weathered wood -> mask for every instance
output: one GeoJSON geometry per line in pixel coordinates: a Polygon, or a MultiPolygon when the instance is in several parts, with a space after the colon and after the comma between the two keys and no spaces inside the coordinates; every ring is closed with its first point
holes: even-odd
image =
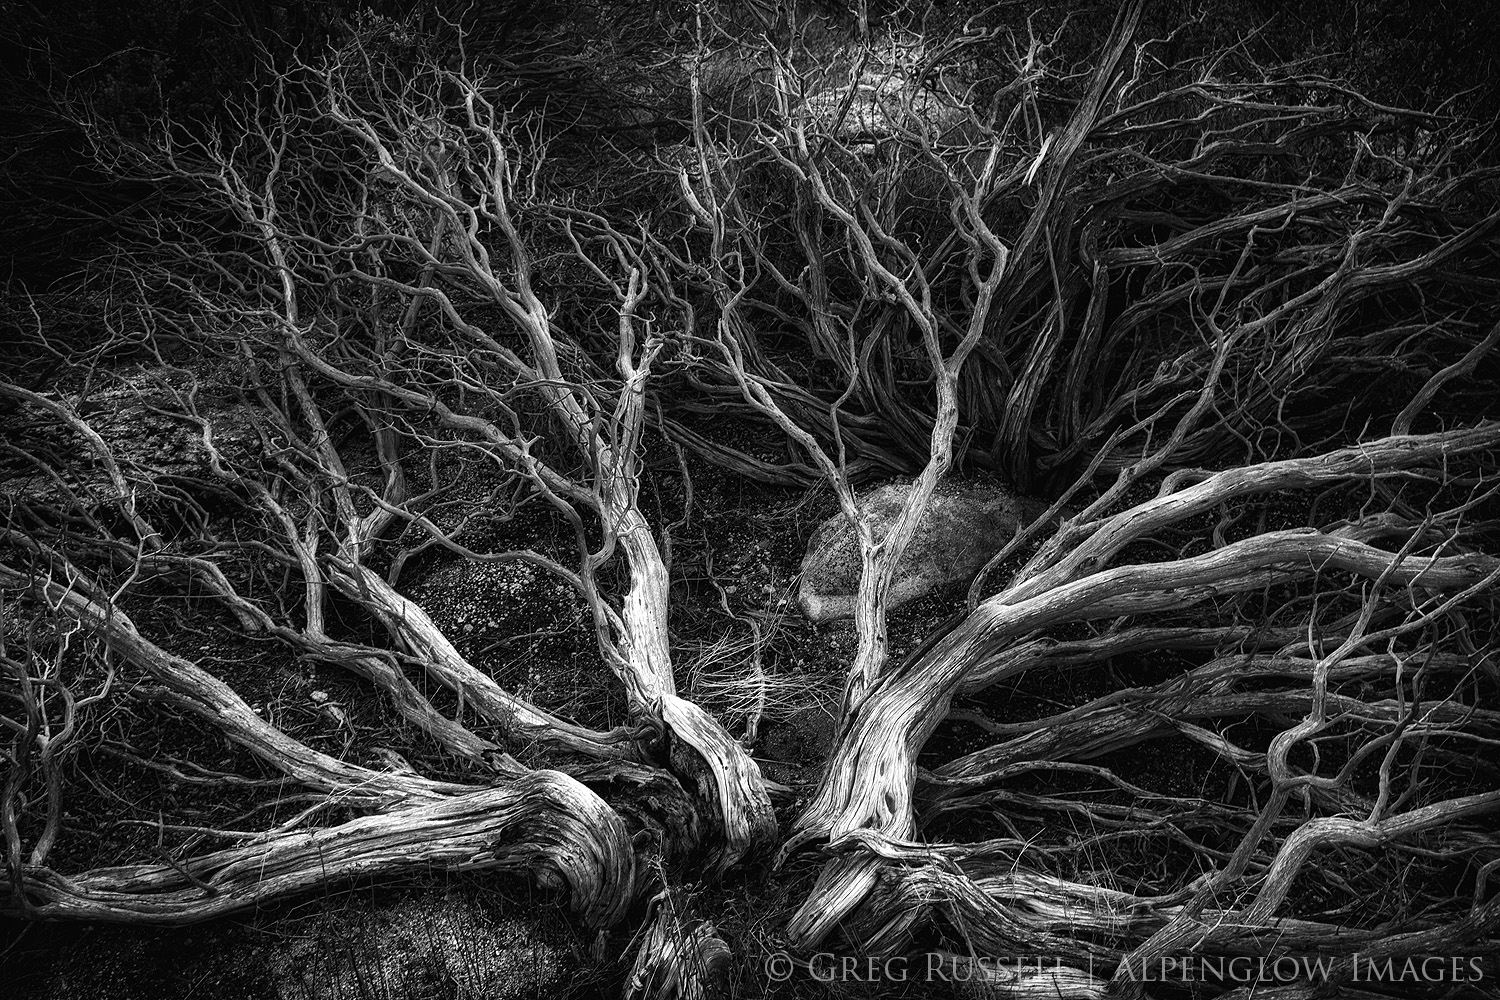
{"type": "Polygon", "coordinates": [[[532,876],[544,887],[564,890],[575,914],[587,925],[605,927],[618,922],[633,902],[636,859],[625,826],[609,806],[574,779],[556,772],[535,771],[496,787],[471,789],[432,800],[400,805],[332,827],[268,834],[237,846],[165,864],[99,868],[67,877],[47,869],[24,868],[18,873],[20,900],[13,896],[0,912],[32,918],[98,920],[167,924],[191,923],[255,907],[322,885],[353,879],[416,874],[438,868],[457,870],[501,870],[532,876]]]}

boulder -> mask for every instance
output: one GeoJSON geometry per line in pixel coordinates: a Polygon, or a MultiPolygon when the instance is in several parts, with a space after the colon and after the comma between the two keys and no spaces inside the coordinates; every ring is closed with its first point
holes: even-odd
{"type": "MultiPolygon", "coordinates": [[[[1022,496],[1000,484],[964,484],[943,482],[937,487],[893,576],[886,607],[894,608],[943,586],[971,579],[1020,529],[1044,513],[1049,504],[1022,496]]],[[[817,621],[853,616],[861,565],[855,529],[841,511],[820,525],[811,536],[802,566],[797,602],[808,618],[817,621]]],[[[871,520],[872,533],[877,539],[890,529],[914,487],[892,483],[859,496],[856,507],[871,520]]]]}
{"type": "Polygon", "coordinates": [[[59,925],[29,934],[49,946],[28,956],[25,975],[11,976],[8,964],[0,970],[5,996],[20,1000],[150,1000],[191,996],[225,1000],[311,1000],[317,998],[384,1000],[443,997],[465,1000],[533,1000],[538,997],[599,995],[599,973],[585,962],[589,940],[573,927],[565,910],[556,904],[503,893],[495,880],[481,876],[445,888],[434,886],[397,890],[370,886],[333,891],[281,908],[184,927],[103,926],[75,928],[59,925]]]}
{"type": "Polygon", "coordinates": [[[550,907],[517,908],[508,913],[482,905],[475,893],[421,891],[326,909],[322,921],[279,947],[268,963],[278,1000],[299,1000],[306,997],[352,997],[386,1000],[433,996],[457,997],[461,1000],[526,1000],[537,997],[570,995],[572,985],[588,976],[578,963],[582,943],[567,926],[557,923],[558,912],[550,907]]]}

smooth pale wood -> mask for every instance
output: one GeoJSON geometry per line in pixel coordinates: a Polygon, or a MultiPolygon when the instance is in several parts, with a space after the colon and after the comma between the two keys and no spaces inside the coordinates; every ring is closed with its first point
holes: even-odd
{"type": "MultiPolygon", "coordinates": [[[[1051,564],[1041,564],[1049,545],[1024,570],[1017,585],[985,601],[913,666],[884,676],[846,718],[825,777],[782,851],[782,856],[812,840],[836,841],[864,830],[905,841],[916,835],[913,807],[917,755],[949,710],[966,679],[981,669],[990,684],[1039,663],[1037,648],[1022,641],[1038,630],[1060,623],[1179,609],[1223,595],[1285,581],[1339,573],[1438,590],[1470,587],[1500,576],[1500,560],[1481,554],[1397,559],[1394,554],[1352,538],[1308,530],[1269,532],[1189,559],[1100,569],[1132,539],[1230,499],[1281,489],[1309,487],[1391,472],[1500,444],[1500,423],[1433,434],[1396,436],[1318,456],[1228,470],[1089,527],[1081,544],[1072,525],[1074,549],[1050,553],[1051,564]],[[993,661],[1011,646],[1019,647],[1013,670],[993,661]]],[[[875,872],[866,864],[836,857],[791,921],[787,931],[795,947],[814,948],[874,888],[875,872]]]]}
{"type": "Polygon", "coordinates": [[[1010,593],[987,600],[924,658],[907,670],[889,675],[855,714],[836,748],[834,762],[816,800],[798,821],[798,834],[837,838],[856,829],[873,829],[904,840],[913,834],[910,801],[916,755],[946,713],[963,677],[980,659],[1011,641],[1053,624],[1177,609],[1221,595],[1262,586],[1268,577],[1249,571],[1274,569],[1274,578],[1289,579],[1339,571],[1375,578],[1386,572],[1390,584],[1418,582],[1430,589],[1469,587],[1500,572],[1500,559],[1478,554],[1443,557],[1409,557],[1393,567],[1395,555],[1363,543],[1310,531],[1289,531],[1263,534],[1194,558],[1110,569],[1011,604],[1010,593]]]}
{"type": "Polygon", "coordinates": [[[435,864],[459,868],[500,868],[528,873],[569,890],[575,911],[590,924],[617,922],[634,897],[635,857],[629,831],[619,814],[579,780],[555,771],[521,772],[498,786],[481,788],[425,778],[411,772],[373,770],[313,750],[266,721],[220,679],[143,638],[128,615],[54,579],[36,578],[0,563],[0,584],[32,590],[162,686],[161,697],[216,727],[224,736],[297,782],[336,797],[344,806],[374,812],[334,828],[273,833],[245,845],[169,864],[98,869],[68,879],[46,868],[28,866],[21,874],[26,903],[13,898],[4,905],[11,912],[33,916],[185,923],[229,912],[329,881],[418,870],[435,864]]]}
{"type": "Polygon", "coordinates": [[[468,785],[434,781],[411,773],[379,771],[342,761],[312,749],[266,721],[227,684],[185,659],[165,650],[143,637],[129,616],[53,579],[36,578],[0,563],[0,584],[33,590],[58,611],[78,621],[88,632],[98,635],[108,647],[161,685],[159,696],[217,728],[227,738],[288,777],[313,789],[340,793],[350,805],[359,808],[378,808],[414,800],[430,800],[468,790],[468,785]]]}
{"type": "Polygon", "coordinates": [[[679,1000],[702,1000],[721,993],[731,956],[729,949],[712,923],[699,919],[684,920],[672,903],[670,894],[664,889],[652,902],[653,915],[641,936],[630,975],[626,981],[623,993],[626,1000],[653,1000],[657,998],[675,998],[679,1000]]]}
{"type": "Polygon", "coordinates": [[[693,782],[706,803],[715,803],[724,838],[713,863],[720,873],[751,852],[770,845],[777,836],[777,823],[760,767],[740,744],[709,713],[676,693],[668,634],[669,590],[667,570],[648,525],[633,503],[616,507],[620,517],[618,538],[629,557],[632,583],[622,606],[627,640],[622,649],[627,666],[622,673],[634,708],[647,718],[655,717],[692,752],[692,758],[674,754],[674,769],[693,782]]]}
{"type": "Polygon", "coordinates": [[[535,771],[501,785],[410,804],[327,828],[272,834],[242,845],[183,860],[179,863],[98,868],[70,878],[44,868],[24,867],[19,876],[25,907],[12,898],[1,911],[18,916],[172,924],[190,923],[250,908],[273,899],[342,880],[439,870],[507,870],[531,875],[544,885],[567,890],[574,912],[589,926],[608,926],[620,921],[634,896],[635,862],[629,833],[615,811],[576,780],[557,772],[535,771]]]}
{"type": "Polygon", "coordinates": [[[504,731],[519,743],[539,742],[601,760],[629,759],[634,753],[626,732],[599,733],[565,720],[505,690],[487,674],[469,663],[420,605],[400,594],[379,574],[360,564],[332,567],[328,579],[339,592],[367,607],[422,664],[429,677],[460,696],[464,704],[504,731]]]}
{"type": "MultiPolygon", "coordinates": [[[[1310,682],[1316,662],[1307,658],[1234,656],[1221,658],[1150,688],[1118,691],[1060,715],[1012,727],[1026,731],[943,764],[932,772],[931,779],[943,785],[931,793],[934,800],[964,793],[966,789],[1024,761],[1090,760],[1157,735],[1178,731],[1182,723],[1217,717],[1243,717],[1256,714],[1302,715],[1310,709],[1313,695],[1307,686],[1287,690],[1232,692],[1226,685],[1248,679],[1283,676],[1310,682]]],[[[1408,725],[1465,725],[1477,733],[1500,734],[1500,713],[1440,699],[1424,701],[1415,715],[1411,705],[1392,700],[1365,700],[1329,692],[1323,696],[1330,713],[1357,712],[1364,718],[1395,724],[1406,718],[1408,725]]],[[[1333,673],[1339,680],[1395,674],[1400,663],[1390,654],[1346,659],[1333,673]]],[[[1463,656],[1434,654],[1426,662],[1426,669],[1467,671],[1471,665],[1463,656]]]]}

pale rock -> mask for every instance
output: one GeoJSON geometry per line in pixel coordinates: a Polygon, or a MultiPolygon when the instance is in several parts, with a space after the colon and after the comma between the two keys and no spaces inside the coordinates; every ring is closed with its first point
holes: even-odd
{"type": "MultiPolygon", "coordinates": [[[[960,484],[944,482],[938,485],[894,574],[886,606],[892,609],[945,585],[969,580],[1023,527],[1044,513],[1049,504],[1029,498],[999,484],[960,484]]],[[[797,602],[806,616],[816,622],[853,615],[861,567],[857,533],[841,511],[820,525],[811,536],[802,566],[797,602]]],[[[873,536],[880,539],[892,526],[913,489],[912,485],[895,484],[879,487],[856,499],[857,508],[870,519],[873,536]]]]}

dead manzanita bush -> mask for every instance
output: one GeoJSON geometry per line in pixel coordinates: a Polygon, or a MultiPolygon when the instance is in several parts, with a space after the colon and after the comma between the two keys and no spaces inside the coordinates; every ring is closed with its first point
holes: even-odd
{"type": "Polygon", "coordinates": [[[108,332],[102,347],[71,351],[37,309],[32,333],[65,373],[43,382],[22,365],[8,382],[7,516],[0,559],[8,768],[0,810],[15,915],[167,923],[206,919],[335,880],[436,868],[517,870],[564,891],[581,922],[610,929],[647,905],[630,990],[697,997],[722,982],[734,935],[713,913],[677,913],[677,887],[758,859],[816,856],[823,869],[779,931],[792,948],[941,953],[959,965],[987,955],[1055,955],[1056,974],[992,979],[1011,995],[1090,996],[1164,955],[1322,953],[1348,978],[1352,956],[1492,947],[1496,924],[1494,811],[1493,758],[1496,424],[1485,412],[1495,378],[1494,180],[1450,122],[1373,103],[1333,80],[1218,58],[1165,65],[1127,7],[1086,73],[1062,73],[1050,39],[1007,37],[978,18],[949,35],[804,32],[793,9],[772,30],[736,34],[702,7],[679,65],[684,143],[594,145],[591,179],[641,174],[666,202],[623,207],[618,191],[579,188],[546,111],[513,112],[501,67],[467,53],[388,57],[369,36],[275,78],[233,134],[198,135],[168,122],[143,142],[93,132],[98,166],[159,190],[77,292],[108,332]],[[697,679],[735,718],[722,720],[681,693],[672,630],[672,537],[689,517],[652,519],[656,451],[675,473],[706,459],[729,474],[830,488],[858,531],[862,571],[836,740],[819,786],[779,825],[769,784],[739,736],[789,708],[796,686],[766,674],[760,618],[729,612],[736,640],[699,645],[697,679]],[[441,550],[454,560],[523,563],[567,586],[588,610],[603,699],[619,702],[619,725],[594,726],[508,691],[397,584],[408,559],[441,550]],[[229,790],[260,779],[139,753],[104,720],[115,710],[192,719],[257,760],[280,819],[236,828],[160,818],[172,852],[94,868],[57,861],[79,754],[101,746],[199,786],[229,790]],[[302,740],[171,630],[142,624],[167,595],[213,604],[242,635],[369,684],[464,775],[428,777],[396,755],[377,767],[302,740]],[[1003,474],[1057,503],[974,580],[965,611],[903,661],[890,656],[886,604],[894,573],[936,487],[962,467],[1003,474]],[[1169,736],[1187,740],[1232,779],[1221,795],[1160,793],[1111,765],[1111,755],[1169,736]],[[1123,683],[1034,718],[992,717],[985,693],[1085,671],[1123,683]],[[1396,912],[1362,918],[1358,877],[1309,863],[1337,852],[1426,873],[1396,912]],[[881,538],[858,515],[856,488],[897,472],[915,477],[905,508],[881,538]],[[704,434],[705,414],[750,421],[791,457],[771,462],[704,434]],[[707,91],[728,64],[755,67],[756,99],[722,107],[707,91]],[[918,763],[942,726],[978,726],[986,745],[918,763]],[[107,417],[126,401],[172,430],[146,447],[107,417]],[[494,545],[482,532],[542,512],[552,529],[535,543],[494,545]],[[494,484],[477,507],[441,469],[483,465],[494,484]],[[1125,684],[1119,667],[1152,654],[1182,666],[1125,684]],[[1171,851],[1200,859],[1194,872],[1135,863],[1171,851]],[[745,674],[709,655],[735,645],[745,674]],[[1399,137],[1449,130],[1416,151],[1399,137]]]}

